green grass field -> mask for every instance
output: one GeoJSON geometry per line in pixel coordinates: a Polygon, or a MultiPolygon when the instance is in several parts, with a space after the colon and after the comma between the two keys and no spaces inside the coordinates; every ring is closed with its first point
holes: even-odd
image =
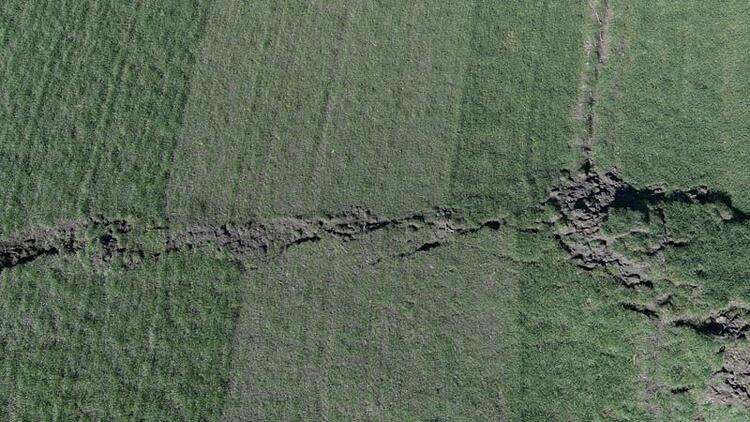
{"type": "Polygon", "coordinates": [[[10,0],[0,5],[3,39],[0,64],[0,89],[3,93],[0,110],[0,155],[3,161],[0,171],[2,190],[2,229],[7,233],[23,228],[96,213],[143,219],[163,219],[166,203],[165,191],[176,143],[177,131],[182,124],[194,56],[193,51],[205,28],[207,9],[204,2],[33,1],[29,2],[10,0]]]}
{"type": "Polygon", "coordinates": [[[71,419],[206,420],[221,414],[228,382],[230,357],[235,321],[239,311],[242,277],[234,265],[194,253],[182,253],[144,266],[134,271],[101,271],[91,268],[84,254],[59,259],[38,261],[27,267],[5,271],[0,277],[2,323],[0,402],[2,417],[10,420],[71,419]]]}
{"type": "Polygon", "coordinates": [[[549,421],[746,420],[750,417],[750,384],[735,356],[750,356],[750,266],[744,255],[750,244],[745,86],[750,7],[741,2],[507,1],[217,0],[211,1],[5,0],[0,11],[0,420],[196,420],[549,421]],[[638,283],[628,286],[617,273],[627,266],[642,270],[638,283]],[[623,177],[613,187],[600,180],[613,167],[623,177]]]}
{"type": "Polygon", "coordinates": [[[619,166],[630,180],[641,185],[662,183],[672,188],[706,185],[729,193],[742,209],[750,209],[750,198],[747,194],[750,178],[744,169],[748,159],[747,141],[750,135],[746,121],[750,110],[744,95],[750,81],[742,71],[750,59],[745,53],[750,42],[750,32],[741,24],[750,12],[750,5],[741,1],[727,1],[719,6],[703,1],[686,1],[672,7],[664,7],[664,2],[636,1],[616,9],[611,32],[611,59],[602,73],[600,96],[596,112],[600,116],[596,157],[602,166],[619,166]]]}

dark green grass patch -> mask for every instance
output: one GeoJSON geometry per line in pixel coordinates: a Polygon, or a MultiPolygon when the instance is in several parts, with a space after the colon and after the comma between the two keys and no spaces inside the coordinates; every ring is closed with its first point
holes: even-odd
{"type": "Polygon", "coordinates": [[[91,267],[87,256],[74,256],[63,259],[41,259],[31,264],[0,273],[0,415],[7,420],[66,420],[81,419],[104,420],[198,420],[215,419],[223,407],[232,340],[238,307],[240,275],[233,265],[195,253],[168,255],[157,262],[148,262],[135,271],[114,270],[102,272],[91,267]]]}
{"type": "Polygon", "coordinates": [[[544,199],[547,188],[556,182],[562,170],[575,168],[582,156],[575,138],[577,133],[574,117],[585,56],[584,41],[588,36],[590,17],[585,2],[568,2],[542,1],[530,3],[481,1],[476,3],[471,25],[470,56],[466,71],[460,119],[460,135],[452,166],[451,199],[479,215],[510,213],[519,216],[544,199]]]}
{"type": "Polygon", "coordinates": [[[24,226],[42,224],[92,213],[153,218],[161,218],[165,204],[165,185],[169,174],[176,131],[180,125],[192,66],[192,48],[204,30],[207,3],[200,1],[179,1],[137,2],[109,0],[97,1],[7,1],[0,3],[0,161],[0,230],[10,231],[24,226]]]}
{"type": "Polygon", "coordinates": [[[750,103],[746,100],[750,82],[746,70],[750,64],[750,31],[745,23],[750,15],[750,4],[744,1],[728,1],[717,3],[694,0],[668,4],[643,0],[612,3],[613,17],[611,24],[610,61],[602,70],[596,113],[598,121],[595,157],[600,167],[619,166],[627,180],[640,185],[665,184],[672,188],[686,188],[701,185],[730,193],[741,208],[750,210],[750,173],[746,170],[750,158],[750,103]]]}

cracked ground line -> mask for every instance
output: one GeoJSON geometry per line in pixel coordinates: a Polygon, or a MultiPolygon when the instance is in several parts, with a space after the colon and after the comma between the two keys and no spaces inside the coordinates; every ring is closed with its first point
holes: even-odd
{"type": "Polygon", "coordinates": [[[697,400],[698,406],[698,413],[697,417],[701,417],[701,406],[705,404],[734,405],[745,407],[750,407],[750,347],[747,342],[750,331],[750,307],[746,304],[738,302],[730,302],[727,306],[702,316],[679,316],[668,322],[670,326],[688,328],[701,335],[713,338],[730,345],[721,345],[719,351],[723,356],[722,366],[711,374],[706,384],[706,388],[697,400]]]}
{"type": "MultiPolygon", "coordinates": [[[[625,184],[617,169],[599,173],[594,170],[595,165],[593,155],[597,124],[595,112],[598,82],[609,55],[609,41],[612,10],[608,0],[590,0],[589,5],[595,28],[594,40],[585,41],[586,61],[582,78],[580,99],[576,111],[576,118],[585,125],[581,145],[584,157],[578,173],[570,176],[557,187],[550,190],[548,202],[556,206],[564,226],[557,235],[561,247],[584,269],[603,268],[627,287],[652,286],[645,267],[632,261],[612,248],[612,240],[602,234],[602,226],[618,194],[629,185],[625,184]],[[594,49],[597,57],[594,62],[594,49]]],[[[649,308],[636,308],[630,310],[641,311],[647,317],[654,329],[647,342],[649,351],[644,351],[644,361],[650,354],[652,366],[658,359],[662,324],[657,311],[649,308]]],[[[654,416],[662,413],[654,399],[659,391],[658,381],[652,380],[645,360],[639,376],[643,385],[643,403],[654,416]]]]}
{"type": "MultiPolygon", "coordinates": [[[[617,169],[599,173],[594,170],[593,149],[596,139],[596,116],[594,112],[597,99],[597,85],[609,56],[610,28],[612,8],[608,0],[589,2],[596,27],[596,39],[585,44],[587,59],[582,78],[581,91],[575,117],[586,127],[580,143],[585,157],[577,175],[571,176],[558,187],[551,190],[549,199],[557,208],[565,227],[557,234],[561,245],[580,266],[588,270],[601,266],[608,271],[614,266],[619,274],[615,274],[626,286],[651,285],[647,273],[648,267],[638,265],[611,249],[612,240],[602,235],[601,228],[618,196],[628,192],[630,199],[646,200],[646,212],[652,212],[650,204],[654,199],[706,203],[722,203],[732,212],[729,221],[746,221],[749,215],[733,206],[730,197],[723,192],[713,193],[704,186],[690,190],[673,192],[669,198],[658,190],[640,190],[624,182],[617,169]],[[594,46],[596,50],[596,62],[592,61],[594,46]]],[[[707,402],[750,405],[750,370],[746,362],[750,360],[750,349],[725,353],[725,364],[711,379],[705,397],[707,402]]],[[[640,377],[644,386],[644,404],[652,414],[660,414],[661,410],[655,399],[661,389],[666,389],[649,372],[648,366],[657,366],[664,328],[669,322],[661,321],[659,309],[670,301],[668,297],[655,299],[650,305],[624,304],[624,308],[643,314],[654,328],[648,339],[648,349],[641,358],[651,360],[650,365],[643,362],[640,377]]],[[[746,332],[750,327],[739,309],[731,307],[701,320],[685,320],[677,322],[704,334],[725,335],[736,338],[746,338],[746,332]]],[[[650,254],[657,254],[666,248],[683,246],[687,241],[680,239],[671,239],[668,234],[650,254]]],[[[698,398],[697,421],[702,419],[700,407],[704,400],[698,398]]],[[[666,224],[663,210],[656,210],[662,224],[666,224]]],[[[685,393],[681,391],[669,391],[673,394],[685,393]]]]}
{"type": "Polygon", "coordinates": [[[66,222],[52,228],[34,230],[0,241],[0,271],[32,262],[39,257],[72,254],[91,246],[98,246],[101,251],[92,258],[96,264],[107,264],[119,256],[129,256],[135,265],[144,259],[157,259],[163,254],[184,250],[212,247],[225,251],[238,258],[254,254],[268,255],[282,252],[293,246],[329,238],[352,242],[375,232],[405,227],[415,232],[426,231],[431,234],[431,238],[415,248],[412,252],[395,255],[403,258],[441,246],[456,236],[474,233],[485,228],[497,231],[505,224],[500,220],[490,220],[476,224],[467,222],[456,210],[449,208],[434,208],[428,211],[412,213],[400,218],[387,219],[376,216],[371,210],[356,207],[346,209],[338,213],[319,218],[282,217],[265,221],[255,221],[237,225],[194,225],[184,230],[171,232],[168,227],[146,227],[138,231],[137,227],[127,221],[95,217],[75,222],[66,222]],[[157,250],[128,246],[139,235],[134,233],[147,234],[158,233],[162,236],[161,245],[157,250]]]}
{"type": "Polygon", "coordinates": [[[609,28],[612,12],[607,0],[589,0],[589,6],[594,33],[586,37],[583,48],[585,53],[585,59],[581,74],[581,79],[578,98],[574,114],[574,118],[585,127],[577,143],[582,149],[585,158],[584,164],[592,165],[596,123],[594,109],[597,99],[597,87],[603,66],[607,62],[609,54],[609,28]]]}

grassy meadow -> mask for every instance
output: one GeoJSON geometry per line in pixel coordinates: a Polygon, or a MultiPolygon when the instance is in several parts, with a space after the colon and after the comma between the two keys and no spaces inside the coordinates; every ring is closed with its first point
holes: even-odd
{"type": "Polygon", "coordinates": [[[740,208],[750,210],[750,174],[744,170],[750,156],[748,119],[750,108],[744,94],[750,87],[750,80],[743,75],[750,59],[745,53],[750,45],[750,31],[742,23],[750,13],[750,4],[740,1],[727,1],[718,6],[709,2],[687,1],[673,4],[645,1],[616,3],[611,26],[610,59],[602,73],[596,110],[598,121],[595,157],[601,167],[619,166],[628,180],[640,185],[662,184],[670,188],[686,188],[704,185],[729,193],[740,208]]]}
{"type": "Polygon", "coordinates": [[[291,2],[282,8],[272,2],[256,2],[252,7],[235,0],[220,0],[211,15],[208,32],[199,50],[169,193],[169,216],[179,220],[240,220],[249,216],[312,215],[334,211],[350,205],[364,205],[384,214],[398,214],[437,205],[455,205],[478,215],[522,214],[544,197],[546,187],[557,179],[561,169],[573,169],[581,155],[575,144],[573,119],[583,58],[582,40],[589,17],[583,3],[568,7],[556,2],[540,2],[532,6],[507,3],[458,1],[386,2],[375,3],[357,1],[291,2]]]}
{"type": "Polygon", "coordinates": [[[0,276],[0,374],[0,416],[6,420],[69,420],[73,419],[168,420],[214,420],[221,414],[227,385],[235,321],[239,311],[242,278],[236,266],[223,260],[194,253],[175,254],[156,262],[147,262],[135,270],[116,269],[103,271],[92,267],[85,253],[63,258],[39,260],[25,267],[4,271],[0,276]]]}
{"type": "Polygon", "coordinates": [[[587,420],[603,413],[612,417],[642,413],[636,370],[631,363],[639,347],[646,343],[647,323],[617,304],[622,295],[604,280],[577,273],[547,234],[532,237],[484,231],[458,239],[434,252],[394,259],[391,251],[398,250],[400,235],[390,234],[355,243],[325,242],[299,247],[248,275],[248,288],[238,323],[233,380],[224,415],[229,420],[507,420],[587,420]]]}
{"type": "MultiPolygon", "coordinates": [[[[674,323],[681,318],[699,320],[731,303],[750,304],[745,255],[750,239],[747,216],[725,204],[697,200],[669,201],[646,211],[633,206],[610,209],[602,230],[618,253],[648,266],[653,285],[627,289],[602,269],[579,269],[561,246],[555,224],[540,206],[563,175],[577,172],[586,155],[581,143],[592,142],[594,169],[619,168],[628,184],[686,190],[700,185],[727,195],[738,209],[750,211],[745,87],[750,7],[741,2],[561,1],[424,0],[420,2],[344,0],[239,1],[6,0],[0,3],[0,240],[97,215],[126,219],[133,229],[114,242],[138,261],[99,262],[108,238],[93,228],[73,253],[55,249],[0,271],[0,420],[465,420],[536,421],[747,420],[747,407],[707,403],[709,379],[722,367],[722,347],[745,347],[746,339],[714,336],[674,323]],[[387,220],[438,207],[458,208],[465,227],[390,224],[346,242],[344,235],[304,240],[272,253],[237,256],[217,242],[199,250],[169,249],[165,235],[183,230],[229,232],[225,224],[272,220],[294,226],[293,216],[321,218],[352,206],[367,208],[387,220]],[[597,64],[597,53],[606,31],[607,59],[597,64]],[[657,319],[647,307],[665,296],[657,319]]],[[[10,254],[8,243],[0,243],[0,254],[10,254]]]]}
{"type": "Polygon", "coordinates": [[[24,228],[94,214],[102,214],[143,219],[163,219],[166,202],[165,191],[170,172],[178,128],[182,125],[194,55],[193,49],[205,30],[207,3],[202,1],[175,1],[143,2],[107,0],[87,1],[22,1],[8,0],[0,4],[0,134],[0,226],[5,234],[24,228]]]}

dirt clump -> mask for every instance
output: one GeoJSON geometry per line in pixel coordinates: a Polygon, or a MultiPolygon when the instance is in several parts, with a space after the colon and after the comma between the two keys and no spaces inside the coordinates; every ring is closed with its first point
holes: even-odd
{"type": "Polygon", "coordinates": [[[81,248],[81,243],[79,239],[79,234],[82,225],[74,222],[66,222],[55,228],[41,229],[21,234],[0,242],[0,270],[12,267],[32,261],[39,257],[47,255],[54,255],[63,252],[73,252],[81,248]]]}
{"type": "Polygon", "coordinates": [[[659,312],[662,308],[671,304],[672,300],[672,294],[665,294],[656,298],[650,303],[646,304],[632,303],[622,303],[622,306],[626,309],[639,313],[651,320],[659,320],[661,317],[659,312]]]}
{"type": "Polygon", "coordinates": [[[31,262],[42,256],[74,253],[84,248],[88,242],[85,234],[89,231],[107,232],[99,238],[104,251],[101,259],[109,261],[119,250],[117,239],[112,234],[125,234],[131,231],[132,227],[127,221],[120,219],[111,219],[100,216],[93,216],[81,221],[67,221],[50,228],[39,229],[17,234],[5,240],[0,240],[0,270],[31,262]]]}
{"type": "Polygon", "coordinates": [[[614,250],[612,246],[613,239],[604,235],[602,227],[612,207],[620,202],[624,194],[632,189],[622,178],[615,169],[599,173],[587,165],[577,174],[569,177],[559,186],[550,190],[548,202],[552,203],[560,212],[560,219],[564,224],[557,236],[563,248],[567,251],[580,267],[590,270],[597,268],[603,268],[614,273],[622,283],[631,287],[644,283],[649,284],[645,266],[639,265],[614,250]]]}
{"type": "Polygon", "coordinates": [[[128,268],[134,267],[147,258],[157,259],[163,254],[177,251],[208,247],[214,247],[238,256],[282,252],[290,247],[308,242],[315,242],[327,237],[343,241],[353,241],[378,231],[400,228],[426,239],[413,248],[413,253],[426,251],[448,242],[452,237],[475,232],[485,228],[498,231],[504,222],[500,220],[489,220],[480,224],[469,224],[455,209],[439,207],[390,219],[379,217],[370,209],[358,207],[348,207],[336,213],[316,218],[282,217],[264,221],[255,221],[239,224],[196,224],[181,230],[175,230],[168,227],[143,227],[137,230],[127,221],[97,216],[78,222],[65,223],[53,228],[28,232],[0,242],[0,270],[31,261],[42,255],[52,255],[76,252],[86,247],[95,247],[92,259],[99,267],[117,262],[128,268]],[[139,243],[138,234],[156,234],[160,245],[147,248],[139,243]]]}
{"type": "Polygon", "coordinates": [[[729,348],[724,350],[724,362],[720,370],[714,373],[710,381],[706,395],[708,402],[713,404],[736,405],[741,405],[746,407],[750,407],[750,348],[746,347],[729,348]]]}
{"type": "Polygon", "coordinates": [[[733,339],[745,339],[750,328],[750,322],[747,318],[750,311],[746,308],[736,304],[731,304],[725,309],[714,313],[702,319],[688,318],[679,318],[674,321],[675,326],[689,327],[697,332],[705,335],[725,337],[733,339]]]}

